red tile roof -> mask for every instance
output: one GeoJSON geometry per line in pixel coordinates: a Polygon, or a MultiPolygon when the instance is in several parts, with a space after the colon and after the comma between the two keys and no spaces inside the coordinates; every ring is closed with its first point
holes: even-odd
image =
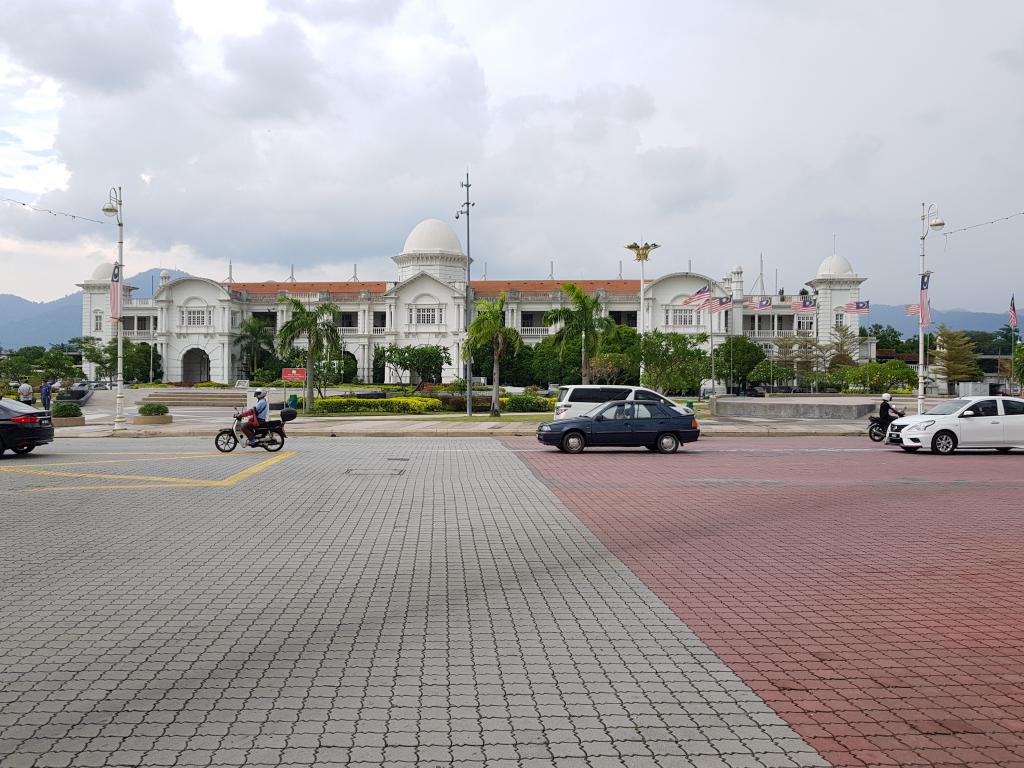
{"type": "Polygon", "coordinates": [[[504,291],[514,290],[526,293],[558,291],[564,283],[573,282],[589,295],[602,288],[609,293],[618,294],[639,293],[640,280],[567,280],[500,280],[470,281],[474,289],[478,294],[492,294],[496,295],[504,291]]]}

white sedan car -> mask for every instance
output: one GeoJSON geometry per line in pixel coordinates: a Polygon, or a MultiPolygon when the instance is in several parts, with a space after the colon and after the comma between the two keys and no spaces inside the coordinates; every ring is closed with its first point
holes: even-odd
{"type": "Polygon", "coordinates": [[[891,422],[885,442],[912,453],[926,446],[934,453],[951,455],[957,448],[990,449],[1007,452],[1015,448],[1024,448],[1024,399],[988,396],[963,398],[945,401],[924,414],[903,417],[891,422]]]}

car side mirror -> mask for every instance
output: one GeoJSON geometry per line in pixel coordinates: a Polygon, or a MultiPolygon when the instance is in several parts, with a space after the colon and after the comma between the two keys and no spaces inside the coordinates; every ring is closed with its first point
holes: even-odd
{"type": "Polygon", "coordinates": [[[599,422],[600,421],[605,421],[605,417],[601,414],[599,414],[595,416],[594,420],[599,422]]]}
{"type": "Polygon", "coordinates": [[[976,415],[975,411],[971,410],[965,410],[961,415],[961,417],[973,417],[976,415]]]}

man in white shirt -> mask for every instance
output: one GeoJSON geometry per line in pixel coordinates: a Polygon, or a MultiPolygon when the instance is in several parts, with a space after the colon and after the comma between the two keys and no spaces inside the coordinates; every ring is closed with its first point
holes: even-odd
{"type": "Polygon", "coordinates": [[[32,385],[27,382],[23,382],[18,389],[18,397],[20,401],[29,405],[34,404],[34,394],[32,385]]]}

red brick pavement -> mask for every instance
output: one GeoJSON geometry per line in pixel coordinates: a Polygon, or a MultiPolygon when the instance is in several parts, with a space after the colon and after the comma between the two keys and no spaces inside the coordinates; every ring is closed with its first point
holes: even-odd
{"type": "MultiPolygon", "coordinates": [[[[1024,766],[1024,455],[908,455],[854,439],[711,439],[697,443],[677,456],[657,456],[644,451],[589,451],[579,456],[532,450],[519,454],[585,524],[687,623],[707,644],[812,745],[836,766],[1024,766]]],[[[537,449],[535,440],[506,440],[511,448],[537,449]]]]}

